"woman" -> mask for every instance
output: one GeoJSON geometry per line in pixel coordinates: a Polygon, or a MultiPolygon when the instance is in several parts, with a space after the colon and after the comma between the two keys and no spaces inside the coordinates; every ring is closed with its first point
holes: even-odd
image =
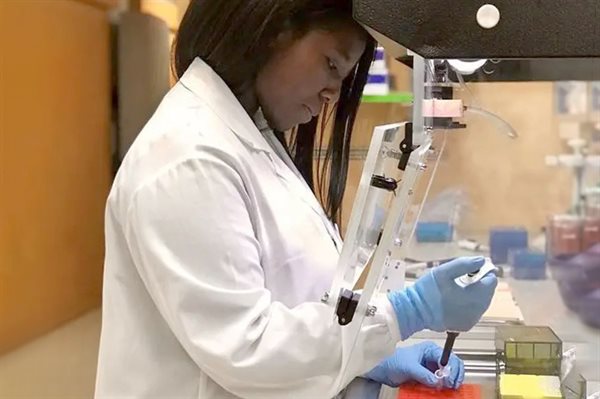
{"type": "MultiPolygon", "coordinates": [[[[393,386],[412,379],[431,385],[437,382],[427,367],[438,361],[441,350],[431,343],[394,351],[397,342],[426,327],[438,331],[471,329],[489,305],[496,281],[492,274],[467,289],[458,288],[453,279],[482,267],[482,259],[460,259],[437,269],[406,290],[375,299],[378,315],[367,319],[356,343],[349,341],[346,329],[332,322],[332,308],[318,301],[330,285],[342,243],[332,222],[338,219],[346,177],[351,130],[374,49],[374,42],[351,17],[351,1],[277,0],[196,0],[191,3],[181,24],[174,51],[175,67],[179,79],[132,146],[121,167],[108,200],[106,215],[106,253],[103,318],[96,396],[100,398],[332,398],[358,376],[393,386]],[[315,198],[312,165],[316,120],[325,106],[336,106],[323,187],[325,210],[315,198]],[[352,347],[357,360],[350,367],[350,378],[342,379],[342,361],[352,347]],[[289,152],[281,133],[298,126],[297,134],[289,152]]],[[[460,386],[464,372],[462,363],[453,356],[453,373],[444,383],[449,387],[460,386]]]]}

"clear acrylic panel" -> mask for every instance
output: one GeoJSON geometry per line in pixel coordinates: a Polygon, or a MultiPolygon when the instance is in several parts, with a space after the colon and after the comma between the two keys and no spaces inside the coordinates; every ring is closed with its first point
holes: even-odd
{"type": "MultiPolygon", "coordinates": [[[[358,302],[349,324],[344,327],[351,341],[355,343],[365,318],[377,311],[368,305],[374,295],[394,289],[400,289],[404,286],[405,260],[409,255],[408,244],[415,232],[416,225],[446,143],[446,125],[439,125],[433,117],[441,113],[462,112],[462,106],[453,103],[454,111],[444,103],[436,101],[439,94],[436,88],[444,77],[438,70],[441,61],[428,60],[414,56],[414,98],[412,123],[401,123],[380,127],[375,130],[364,166],[357,194],[349,222],[345,241],[334,282],[326,299],[338,312],[338,304],[351,297],[358,302]],[[362,288],[359,298],[351,293],[358,288],[362,288]]],[[[360,356],[354,356],[352,344],[349,355],[345,358],[343,368],[345,374],[349,370],[348,365],[360,360],[360,356]]],[[[343,324],[351,318],[340,318],[338,313],[334,321],[343,324]]]]}

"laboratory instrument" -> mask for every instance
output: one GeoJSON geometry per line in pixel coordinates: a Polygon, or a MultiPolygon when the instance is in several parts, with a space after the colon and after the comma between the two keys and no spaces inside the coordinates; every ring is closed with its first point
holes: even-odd
{"type": "MultiPolygon", "coordinates": [[[[487,4],[474,0],[460,2],[404,0],[354,0],[354,15],[392,56],[412,67],[414,100],[412,121],[381,126],[375,129],[365,162],[332,289],[324,294],[322,301],[332,306],[337,322],[347,327],[349,336],[357,337],[363,319],[377,314],[377,309],[369,303],[374,294],[403,288],[404,284],[408,243],[414,234],[423,202],[428,193],[449,135],[455,135],[466,126],[463,120],[467,112],[481,109],[454,97],[454,89],[473,77],[482,80],[520,80],[595,79],[598,65],[593,62],[600,57],[600,42],[597,38],[597,17],[600,13],[600,3],[594,0],[584,0],[565,7],[563,1],[507,0],[487,4]],[[357,283],[361,276],[366,278],[360,288],[357,283]],[[567,64],[569,68],[556,68],[567,64]]],[[[508,138],[519,134],[500,117],[487,111],[479,113],[490,115],[490,122],[508,138]]],[[[501,249],[500,258],[507,260],[511,249],[525,249],[525,245],[501,249]]],[[[343,367],[354,360],[351,353],[343,367]]]]}

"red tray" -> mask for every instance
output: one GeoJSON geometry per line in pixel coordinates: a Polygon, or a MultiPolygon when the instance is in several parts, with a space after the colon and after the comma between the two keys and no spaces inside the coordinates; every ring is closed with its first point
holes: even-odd
{"type": "Polygon", "coordinates": [[[440,398],[453,399],[481,399],[481,386],[474,384],[464,384],[457,390],[430,388],[422,385],[414,384],[403,384],[399,390],[398,399],[436,399],[440,398]]]}

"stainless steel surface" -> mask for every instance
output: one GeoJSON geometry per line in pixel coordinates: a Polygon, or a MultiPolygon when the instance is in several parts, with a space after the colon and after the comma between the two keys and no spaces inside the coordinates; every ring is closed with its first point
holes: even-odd
{"type": "Polygon", "coordinates": [[[495,373],[497,368],[495,361],[473,360],[465,360],[465,368],[468,373],[478,374],[483,373],[495,373]]]}

